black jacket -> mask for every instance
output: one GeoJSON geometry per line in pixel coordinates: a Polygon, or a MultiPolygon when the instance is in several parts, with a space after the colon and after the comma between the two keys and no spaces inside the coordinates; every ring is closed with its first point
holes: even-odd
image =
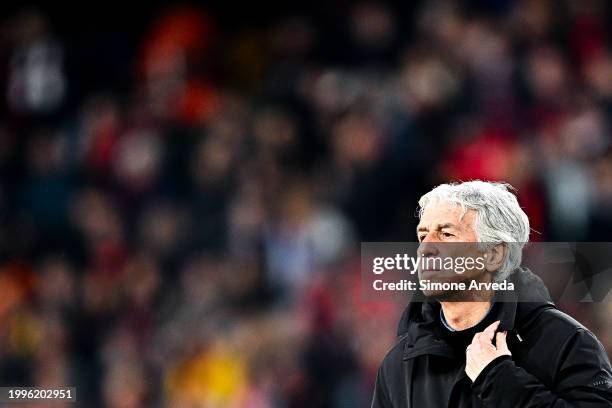
{"type": "Polygon", "coordinates": [[[412,302],[403,313],[398,330],[399,341],[385,358],[378,372],[372,404],[373,408],[480,407],[510,408],[521,407],[612,407],[612,368],[603,346],[591,332],[571,317],[555,308],[541,280],[528,270],[519,268],[509,279],[514,282],[516,291],[502,296],[511,296],[504,302],[496,302],[483,321],[473,328],[464,331],[452,332],[442,326],[440,319],[440,304],[434,301],[412,302]],[[507,342],[512,355],[497,358],[482,371],[473,383],[465,373],[465,348],[471,341],[474,334],[497,320],[501,321],[498,331],[508,330],[507,342]],[[521,302],[522,294],[528,292],[530,301],[536,293],[541,302],[521,302]]]}

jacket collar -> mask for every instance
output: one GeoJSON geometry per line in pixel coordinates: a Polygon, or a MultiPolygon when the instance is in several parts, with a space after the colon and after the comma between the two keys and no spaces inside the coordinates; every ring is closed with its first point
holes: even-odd
{"type": "MultiPolygon", "coordinates": [[[[398,326],[398,336],[406,339],[404,350],[404,359],[415,357],[424,354],[432,354],[452,357],[453,353],[448,344],[441,340],[440,330],[443,329],[439,323],[439,313],[440,305],[437,301],[426,298],[422,292],[416,292],[403,313],[398,326]]],[[[515,290],[496,293],[492,301],[500,304],[493,310],[495,320],[500,320],[499,330],[509,332],[515,329],[518,320],[525,318],[536,310],[546,306],[554,305],[550,299],[548,292],[540,278],[527,269],[519,268],[510,275],[509,280],[515,283],[515,290]],[[524,303],[521,298],[530,300],[524,303]]]]}

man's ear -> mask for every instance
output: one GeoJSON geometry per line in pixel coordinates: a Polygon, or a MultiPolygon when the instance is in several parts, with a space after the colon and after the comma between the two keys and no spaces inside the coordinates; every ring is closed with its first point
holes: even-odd
{"type": "Polygon", "coordinates": [[[507,250],[507,245],[502,243],[494,245],[486,251],[484,255],[485,259],[485,269],[489,272],[495,272],[501,268],[506,258],[508,249],[507,250]]]}

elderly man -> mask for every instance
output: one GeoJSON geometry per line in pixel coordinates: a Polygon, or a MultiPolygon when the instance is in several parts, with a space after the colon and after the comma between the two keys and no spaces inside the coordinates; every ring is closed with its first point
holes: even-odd
{"type": "MultiPolygon", "coordinates": [[[[420,222],[418,226],[419,255],[425,257],[440,257],[447,243],[476,242],[486,260],[485,268],[460,276],[455,279],[475,279],[480,282],[508,280],[529,293],[528,301],[522,300],[520,291],[513,297],[502,302],[496,293],[472,298],[442,291],[425,293],[424,301],[411,303],[403,314],[398,329],[399,340],[385,358],[378,372],[372,407],[497,407],[612,407],[612,367],[604,349],[593,333],[569,316],[555,308],[541,280],[528,270],[520,267],[523,246],[529,238],[529,221],[507,184],[471,181],[463,183],[440,185],[420,198],[420,222]]],[[[419,271],[422,280],[429,271],[419,271]]]]}

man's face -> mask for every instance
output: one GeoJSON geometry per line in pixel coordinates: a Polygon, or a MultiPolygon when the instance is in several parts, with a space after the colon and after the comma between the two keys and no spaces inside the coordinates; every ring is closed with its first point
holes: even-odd
{"type": "MultiPolygon", "coordinates": [[[[456,268],[446,269],[438,263],[433,262],[433,258],[449,259],[466,258],[475,259],[484,255],[476,246],[477,238],[474,226],[477,212],[469,209],[462,217],[463,209],[459,205],[449,202],[441,202],[427,207],[423,213],[417,229],[417,236],[420,243],[418,253],[423,258],[430,258],[426,264],[419,268],[418,275],[420,280],[428,280],[432,282],[458,282],[476,279],[480,281],[486,271],[474,265],[470,268],[462,268],[464,273],[458,273],[456,268]]],[[[452,297],[457,294],[440,291],[426,291],[425,295],[438,298],[452,297]]]]}

